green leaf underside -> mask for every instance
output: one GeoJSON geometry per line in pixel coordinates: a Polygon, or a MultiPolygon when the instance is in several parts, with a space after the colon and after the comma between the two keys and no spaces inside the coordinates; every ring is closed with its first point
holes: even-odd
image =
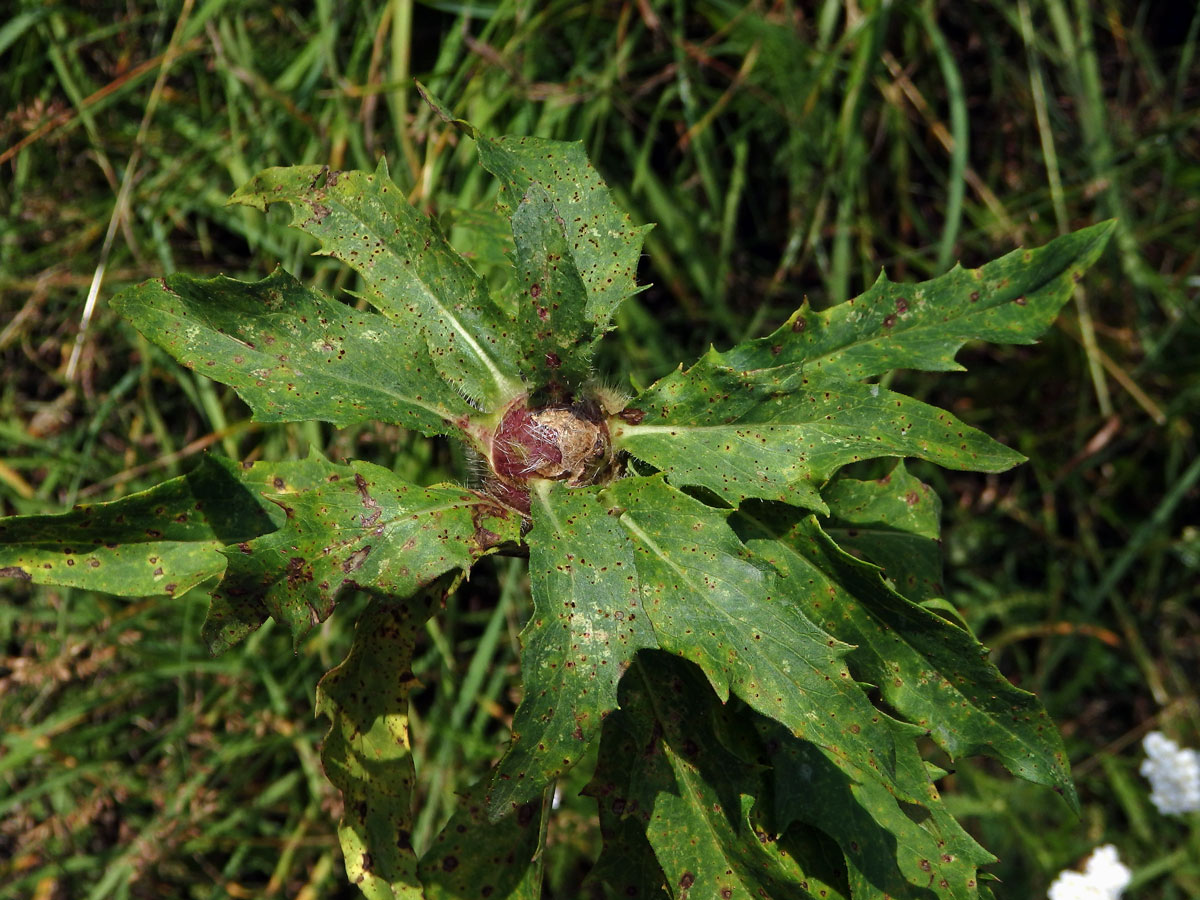
{"type": "Polygon", "coordinates": [[[511,216],[534,184],[543,189],[563,221],[567,253],[587,289],[586,318],[603,334],[621,302],[643,289],[636,284],[636,274],[645,234],[653,226],[635,226],[612,200],[608,189],[588,159],[582,142],[562,142],[533,137],[510,137],[490,138],[467,126],[475,138],[482,166],[500,180],[498,206],[511,216]]]}
{"type": "Polygon", "coordinates": [[[488,806],[494,816],[539,793],[548,782],[576,764],[599,731],[602,720],[617,704],[617,683],[638,649],[657,646],[649,619],[643,614],[633,547],[598,488],[571,489],[541,481],[534,493],[533,528],[528,537],[534,613],[522,633],[522,678],[526,693],[513,719],[513,742],[498,766],[488,806]]]}
{"type": "Polygon", "coordinates": [[[587,292],[569,253],[562,216],[543,188],[536,184],[531,186],[512,218],[518,281],[521,291],[518,301],[518,320],[521,339],[521,372],[535,385],[548,385],[556,382],[572,385],[582,384],[589,376],[591,359],[599,335],[586,315],[587,292]]]}
{"type": "Polygon", "coordinates": [[[344,811],[338,830],[348,876],[370,900],[417,900],[424,897],[417,875],[417,861],[411,846],[412,802],[415,775],[408,733],[408,693],[416,681],[411,668],[415,637],[445,587],[439,583],[422,593],[402,601],[374,599],[359,617],[352,646],[345,660],[323,677],[317,689],[316,714],[328,716],[330,727],[320,753],[325,774],[342,794],[344,811]]]}
{"type": "Polygon", "coordinates": [[[843,659],[850,648],[815,626],[797,604],[787,602],[773,573],[751,559],[726,520],[729,513],[713,509],[676,490],[657,477],[624,479],[613,484],[603,495],[620,508],[620,521],[632,539],[644,614],[650,618],[659,647],[699,665],[722,701],[732,692],[765,715],[784,724],[798,736],[819,745],[857,778],[877,779],[906,797],[907,789],[894,783],[893,750],[889,731],[876,725],[879,715],[851,677],[843,659]]]}
{"type": "Polygon", "coordinates": [[[419,331],[374,313],[356,310],[304,286],[279,269],[261,282],[245,283],[226,278],[196,279],[181,274],[146,282],[115,297],[112,305],[141,331],[190,368],[233,387],[261,421],[324,420],[340,426],[375,420],[397,423],[429,435],[453,431],[453,420],[472,411],[459,394],[437,376],[419,331]]]}
{"type": "Polygon", "coordinates": [[[784,828],[797,821],[822,830],[840,846],[845,861],[851,896],[857,900],[946,897],[976,900],[977,867],[996,861],[948,815],[910,736],[897,733],[897,765],[909,780],[926,784],[921,806],[905,811],[883,787],[873,782],[855,782],[835,767],[815,746],[795,739],[776,724],[759,719],[755,723],[775,772],[773,797],[777,827],[784,828]]]}
{"type": "Polygon", "coordinates": [[[229,561],[226,576],[215,592],[204,636],[216,646],[226,646],[257,626],[254,617],[265,612],[289,628],[296,642],[332,611],[339,590],[352,585],[404,598],[445,573],[468,567],[499,544],[519,539],[520,517],[479,494],[455,486],[416,487],[386,469],[362,461],[340,466],[314,456],[304,463],[305,484],[295,489],[287,481],[296,464],[282,464],[274,476],[269,462],[256,465],[272,483],[265,496],[286,511],[286,522],[278,531],[223,550],[229,561]],[[311,484],[314,472],[320,470],[319,483],[311,484]]]}
{"type": "MultiPolygon", "coordinates": [[[[664,900],[670,896],[665,887],[665,875],[646,836],[643,824],[631,816],[622,816],[612,811],[612,803],[619,801],[620,808],[624,811],[624,798],[630,795],[628,783],[621,780],[622,774],[629,774],[638,767],[628,765],[627,761],[643,748],[634,746],[631,740],[614,750],[605,744],[609,752],[605,764],[610,764],[611,771],[602,771],[598,768],[592,782],[584,793],[595,796],[598,801],[600,829],[603,838],[602,849],[583,886],[583,896],[593,896],[598,888],[608,900],[627,900],[631,897],[646,897],[664,900]]],[[[610,744],[616,743],[616,735],[608,740],[610,744]]]]}
{"type": "Polygon", "coordinates": [[[815,518],[794,511],[762,506],[738,512],[732,521],[748,547],[770,563],[779,573],[778,589],[834,637],[855,646],[846,659],[856,679],[877,686],[886,702],[906,719],[921,728],[953,758],[986,752],[1024,779],[1052,787],[1074,805],[1075,796],[1061,739],[1037,697],[1010,684],[987,658],[986,651],[971,634],[888,588],[877,568],[845,553],[824,533],[815,518]]]}
{"type": "Polygon", "coordinates": [[[265,209],[269,203],[288,202],[293,210],[292,224],[322,241],[322,253],[336,257],[358,271],[364,282],[363,296],[381,312],[407,329],[420,329],[437,372],[460,393],[489,410],[520,392],[520,381],[514,364],[517,357],[512,320],[491,299],[484,281],[450,245],[434,223],[409,204],[382,162],[374,174],[356,171],[331,172],[325,167],[309,166],[266,169],[234,194],[230,201],[265,209]]]}
{"type": "Polygon", "coordinates": [[[772,815],[771,773],[760,763],[766,755],[754,736],[754,715],[743,706],[722,706],[696,667],[658,653],[639,654],[621,688],[621,708],[606,721],[596,773],[585,792],[597,800],[605,841],[601,862],[611,859],[599,874],[615,898],[634,883],[611,855],[625,847],[632,849],[638,870],[648,880],[637,886],[653,890],[653,858],[662,867],[657,879],[674,897],[754,898],[847,898],[843,863],[835,856],[831,859],[818,833],[784,828],[772,815]],[[654,854],[648,858],[640,845],[649,842],[654,854]]]}
{"type": "Polygon", "coordinates": [[[490,900],[541,900],[544,856],[539,850],[545,812],[548,807],[541,799],[519,805],[513,814],[493,822],[487,814],[486,781],[473,786],[460,801],[457,810],[422,857],[418,869],[426,900],[464,900],[478,897],[490,900]]]}
{"type": "Polygon", "coordinates": [[[33,582],[102,591],[119,596],[180,595],[205,580],[221,575],[226,563],[219,550],[227,542],[249,539],[275,527],[262,502],[239,484],[234,463],[205,456],[196,470],[145,491],[115,501],[78,506],[68,514],[12,517],[0,521],[0,575],[33,582]]]}
{"type": "Polygon", "coordinates": [[[678,369],[644,391],[630,404],[645,415],[639,424],[620,423],[613,429],[614,445],[666,473],[673,484],[706,487],[734,506],[748,498],[778,500],[825,512],[819,489],[836,470],[851,462],[889,456],[915,456],[950,468],[992,472],[1006,470],[1024,458],[944,411],[874,385],[807,378],[803,371],[792,368],[740,372],[724,365],[723,356],[710,352],[688,371],[678,369]]]}
{"type": "Polygon", "coordinates": [[[830,519],[822,525],[825,532],[844,550],[880,567],[884,576],[901,595],[916,603],[943,596],[941,547],[939,542],[940,500],[931,488],[907,472],[902,461],[886,476],[873,482],[837,477],[821,493],[830,510],[830,519]]]}
{"type": "Polygon", "coordinates": [[[727,365],[742,371],[802,364],[807,375],[856,381],[900,368],[934,371],[961,370],[954,358],[959,348],[970,339],[999,343],[1031,343],[1051,324],[1084,272],[1099,257],[1116,224],[1110,220],[1058,238],[1038,249],[1014,251],[975,270],[957,267],[940,277],[921,283],[892,283],[883,275],[863,295],[818,313],[803,306],[771,335],[740,344],[722,354],[727,365]]]}

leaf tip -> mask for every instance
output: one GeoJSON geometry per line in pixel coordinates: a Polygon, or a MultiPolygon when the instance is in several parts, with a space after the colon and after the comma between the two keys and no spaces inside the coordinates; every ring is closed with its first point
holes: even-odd
{"type": "Polygon", "coordinates": [[[424,101],[437,116],[445,123],[453,126],[469,136],[475,138],[479,138],[476,129],[470,123],[463,119],[454,117],[449,111],[447,105],[440,101],[420,80],[414,79],[414,83],[418,92],[424,101]]]}

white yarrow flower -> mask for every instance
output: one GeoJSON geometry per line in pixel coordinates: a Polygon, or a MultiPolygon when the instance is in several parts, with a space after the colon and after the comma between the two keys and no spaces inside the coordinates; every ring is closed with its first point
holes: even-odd
{"type": "Polygon", "coordinates": [[[1159,731],[1148,733],[1142,743],[1148,758],[1140,766],[1140,773],[1149,780],[1152,788],[1150,799],[1162,814],[1182,814],[1200,810],[1200,753],[1193,749],[1183,749],[1159,731]]]}
{"type": "Polygon", "coordinates": [[[1105,845],[1096,849],[1086,862],[1083,873],[1070,870],[1062,872],[1049,888],[1048,894],[1049,900],[1119,900],[1125,887],[1129,884],[1132,877],[1131,871],[1119,861],[1116,848],[1112,845],[1105,845]]]}

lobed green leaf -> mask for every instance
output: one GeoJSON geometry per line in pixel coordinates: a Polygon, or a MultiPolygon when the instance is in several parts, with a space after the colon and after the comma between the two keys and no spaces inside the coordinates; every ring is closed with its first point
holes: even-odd
{"type": "Polygon", "coordinates": [[[266,613],[288,627],[297,643],[332,611],[338,593],[347,586],[366,588],[406,598],[447,572],[469,569],[474,561],[504,543],[519,540],[520,517],[483,495],[455,486],[416,487],[381,467],[364,462],[336,465],[313,455],[301,465],[258,463],[253,469],[271,485],[264,495],[287,513],[282,529],[223,550],[228,560],[226,577],[217,588],[203,633],[214,647],[224,647],[258,625],[253,617],[266,613]]]}
{"type": "Polygon", "coordinates": [[[974,270],[957,267],[940,277],[921,283],[892,283],[883,274],[864,294],[818,313],[804,305],[770,336],[741,343],[722,354],[728,366],[744,371],[789,365],[802,366],[809,378],[832,378],[856,381],[900,368],[935,371],[962,370],[954,355],[969,340],[1016,344],[1030,344],[1051,324],[1086,269],[1096,261],[1113,232],[1115,221],[1107,221],[1064,235],[1037,249],[1017,250],[974,270]]]}
{"type": "Polygon", "coordinates": [[[729,512],[716,510],[672,488],[660,476],[617,480],[604,495],[619,508],[620,522],[632,538],[644,614],[649,617],[660,648],[699,665],[722,701],[732,692],[761,713],[784,724],[798,736],[821,746],[857,777],[880,780],[907,797],[907,789],[895,783],[891,733],[877,724],[879,715],[852,677],[843,660],[851,648],[813,623],[798,604],[787,602],[787,589],[764,562],[753,560],[727,522],[729,512]]]}
{"type": "Polygon", "coordinates": [[[360,616],[351,648],[344,661],[325,675],[317,687],[316,713],[328,717],[331,726],[320,751],[325,774],[341,793],[344,811],[338,828],[347,874],[369,900],[425,900],[417,872],[417,861],[411,845],[412,809],[415,775],[408,730],[408,694],[416,682],[411,666],[416,636],[448,585],[440,581],[405,601],[374,599],[360,616]]]}
{"type": "Polygon", "coordinates": [[[293,210],[292,224],[321,240],[323,253],[335,257],[354,268],[363,279],[365,299],[402,327],[421,332],[437,373],[460,393],[485,409],[495,408],[520,392],[512,320],[491,298],[485,282],[449,244],[435,223],[409,204],[381,161],[375,173],[330,171],[327,167],[305,166],[267,169],[236,192],[229,201],[265,209],[269,203],[288,202],[293,210]]]}
{"type": "Polygon", "coordinates": [[[674,485],[707,487],[733,507],[748,498],[776,500],[826,512],[819,490],[838,469],[851,462],[889,456],[916,456],[950,468],[978,471],[1004,471],[1024,458],[945,411],[873,385],[808,378],[801,370],[786,367],[743,372],[725,365],[725,356],[710,352],[689,370],[678,369],[638,395],[631,405],[642,415],[639,423],[616,421],[611,429],[615,446],[665,472],[674,485]]]}
{"type": "Polygon", "coordinates": [[[818,850],[820,841],[772,820],[771,773],[761,764],[766,754],[754,741],[752,720],[720,704],[696,667],[660,653],[640,654],[622,685],[621,709],[606,721],[596,773],[586,792],[596,798],[605,830],[605,853],[649,843],[655,855],[649,859],[639,852],[637,870],[622,870],[616,860],[599,873],[616,897],[621,887],[632,888],[635,871],[647,880],[636,885],[653,893],[664,882],[671,897],[757,898],[761,897],[848,898],[841,860],[830,861],[818,850]],[[656,857],[661,875],[650,863],[656,857]]]}
{"type": "Polygon", "coordinates": [[[118,596],[181,595],[204,581],[220,576],[227,563],[219,550],[228,543],[249,540],[275,527],[264,503],[238,481],[236,463],[206,455],[194,471],[139,493],[111,502],[80,505],[67,514],[22,516],[0,519],[0,575],[36,583],[104,591],[118,596]]]}
{"type": "Polygon", "coordinates": [[[113,298],[114,308],[186,366],[234,388],[261,422],[320,420],[344,426],[372,419],[397,423],[429,435],[455,431],[454,420],[473,411],[463,398],[437,375],[420,331],[372,312],[356,310],[304,286],[280,269],[261,282],[245,283],[222,277],[200,280],[182,274],[149,281],[113,298]]]}
{"type": "Polygon", "coordinates": [[[885,583],[878,568],[846,554],[822,529],[815,518],[788,509],[763,506],[737,512],[733,522],[748,547],[779,571],[779,592],[839,640],[855,646],[845,659],[856,679],[875,685],[891,708],[922,729],[953,758],[986,752],[1025,780],[1049,786],[1077,805],[1067,757],[1058,733],[1037,697],[1010,684],[988,659],[986,650],[970,633],[900,595],[885,583]]]}
{"type": "Polygon", "coordinates": [[[909,474],[901,460],[885,477],[870,481],[836,478],[821,493],[829,508],[830,518],[822,524],[824,531],[844,550],[879,567],[891,586],[906,598],[917,603],[943,597],[941,547],[939,539],[941,505],[937,494],[926,484],[909,474]]]}
{"type": "Polygon", "coordinates": [[[497,816],[540,792],[546,784],[576,764],[599,732],[603,718],[617,706],[617,684],[637,650],[657,646],[649,619],[643,613],[632,544],[598,488],[571,489],[545,481],[538,483],[533,494],[533,527],[527,538],[534,610],[522,634],[521,665],[525,694],[512,722],[512,744],[498,766],[489,799],[490,814],[497,816]]]}
{"type": "Polygon", "coordinates": [[[550,387],[552,394],[556,385],[577,386],[587,380],[597,340],[601,335],[586,315],[587,292],[570,254],[564,230],[565,223],[556,206],[540,186],[533,184],[512,217],[518,280],[521,291],[518,301],[518,320],[521,345],[521,372],[532,384],[550,387]]]}
{"type": "Polygon", "coordinates": [[[475,139],[481,164],[500,181],[498,204],[502,212],[512,217],[535,185],[546,196],[563,222],[567,255],[586,286],[587,296],[583,314],[600,335],[607,330],[620,303],[644,289],[636,284],[636,274],[645,234],[653,226],[634,226],[628,216],[612,201],[609,191],[588,158],[582,142],[565,142],[533,137],[489,137],[464,120],[453,118],[439,101],[418,84],[423,97],[441,117],[475,139]]]}
{"type": "Polygon", "coordinates": [[[905,810],[883,786],[871,781],[858,782],[846,776],[814,745],[795,739],[787,730],[760,718],[755,723],[775,773],[773,798],[778,829],[801,821],[828,834],[840,846],[845,861],[850,892],[854,900],[879,900],[941,897],[976,900],[978,868],[996,859],[976,843],[946,811],[909,734],[896,723],[897,764],[908,781],[926,785],[920,807],[905,810]]]}

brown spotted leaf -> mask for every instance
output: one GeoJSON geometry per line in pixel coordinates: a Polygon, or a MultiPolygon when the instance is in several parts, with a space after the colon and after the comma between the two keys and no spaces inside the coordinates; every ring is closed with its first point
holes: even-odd
{"type": "Polygon", "coordinates": [[[443,105],[419,85],[426,102],[445,120],[476,139],[481,164],[501,182],[498,200],[501,211],[514,219],[514,232],[520,204],[532,190],[552,205],[564,231],[566,256],[586,287],[586,300],[580,312],[600,335],[609,329],[612,318],[621,302],[643,289],[636,284],[636,274],[645,234],[652,226],[633,226],[629,216],[613,202],[609,190],[587,156],[582,142],[566,142],[526,136],[489,137],[464,120],[452,118],[443,105]]]}
{"type": "Polygon", "coordinates": [[[1015,344],[1031,344],[1050,324],[1071,295],[1083,272],[1096,261],[1112,234],[1116,222],[1108,221],[1057,238],[1041,248],[1014,251],[977,269],[956,268],[927,282],[912,284],[889,282],[884,274],[863,295],[817,313],[804,305],[770,336],[741,343],[723,354],[727,365],[743,371],[789,365],[802,366],[808,377],[859,380],[901,368],[937,371],[962,369],[954,358],[961,345],[970,340],[1015,344]]]}
{"type": "Polygon", "coordinates": [[[550,797],[539,797],[516,807],[512,814],[494,822],[488,816],[486,799],[487,785],[485,781],[474,785],[460,800],[456,811],[420,860],[419,872],[427,900],[473,900],[478,897],[493,900],[541,900],[545,854],[541,852],[550,797]]]}
{"type": "Polygon", "coordinates": [[[642,611],[633,544],[599,488],[568,489],[565,485],[542,481],[534,493],[532,508],[533,528],[527,537],[534,610],[521,636],[521,661],[525,695],[513,718],[511,746],[499,763],[489,800],[489,811],[498,816],[541,792],[546,784],[572,767],[583,756],[598,733],[604,717],[617,707],[617,683],[638,649],[657,646],[649,620],[642,611]]]}
{"type": "Polygon", "coordinates": [[[331,172],[326,167],[306,166],[266,169],[235,193],[230,201],[263,209],[275,202],[286,202],[293,208],[292,224],[322,241],[322,252],[335,257],[354,268],[364,281],[363,297],[400,326],[423,336],[437,373],[457,391],[486,409],[494,408],[520,392],[513,324],[508,314],[495,304],[484,281],[450,245],[435,223],[411,205],[390,177],[382,159],[376,172],[331,172]]]}
{"type": "Polygon", "coordinates": [[[761,713],[784,724],[799,737],[819,745],[856,777],[882,781],[903,796],[912,796],[909,789],[895,782],[891,732],[877,724],[878,714],[848,670],[843,659],[852,648],[820,628],[798,604],[789,601],[789,590],[765,563],[753,559],[727,522],[730,512],[713,509],[670,486],[660,477],[619,479],[604,494],[633,543],[643,614],[649,618],[659,647],[699,665],[722,701],[732,692],[761,713]]]}
{"type": "Polygon", "coordinates": [[[672,484],[708,488],[733,507],[748,498],[778,500],[825,512],[819,489],[841,467],[852,462],[882,457],[919,457],[950,468],[978,471],[1004,471],[1024,458],[944,411],[872,384],[809,378],[801,368],[785,367],[744,372],[727,365],[723,355],[711,351],[689,370],[678,369],[638,395],[630,404],[639,411],[639,421],[614,420],[612,431],[615,446],[665,472],[672,484]]]}
{"type": "Polygon", "coordinates": [[[344,810],[338,829],[347,874],[369,900],[424,900],[411,841],[412,809],[415,776],[408,731],[408,693],[416,682],[411,667],[416,634],[422,629],[434,603],[441,599],[448,585],[441,580],[406,600],[373,599],[358,619],[353,645],[344,661],[324,676],[317,688],[316,713],[327,717],[331,725],[320,752],[325,774],[341,793],[344,810]]]}
{"type": "Polygon", "coordinates": [[[977,900],[978,867],[996,859],[976,843],[947,812],[914,743],[912,730],[885,719],[896,730],[897,766],[909,781],[923,785],[920,808],[904,809],[881,784],[848,778],[817,746],[796,739],[778,724],[757,717],[753,724],[762,737],[765,757],[774,771],[773,794],[776,827],[784,830],[798,821],[825,833],[839,845],[843,854],[851,896],[856,900],[890,900],[897,898],[947,898],[977,900]]]}
{"type": "Polygon", "coordinates": [[[519,289],[517,318],[520,326],[522,374],[534,385],[577,388],[589,378],[591,361],[598,340],[603,334],[586,315],[587,291],[570,253],[564,232],[565,222],[556,205],[541,186],[533,184],[513,215],[512,222],[519,289]]]}
{"type": "Polygon", "coordinates": [[[245,283],[222,277],[200,280],[182,274],[148,281],[117,296],[111,304],[143,333],[191,369],[233,387],[254,412],[257,421],[295,421],[320,420],[342,426],[372,420],[397,423],[429,435],[454,431],[454,420],[472,411],[463,398],[437,375],[419,330],[372,312],[357,310],[300,284],[289,273],[279,270],[261,282],[245,283]]]}
{"type": "Polygon", "coordinates": [[[1010,684],[988,658],[987,651],[971,633],[899,594],[885,582],[879,569],[844,552],[822,529],[815,518],[784,507],[757,506],[735,513],[734,525],[749,548],[778,570],[780,596],[804,611],[834,637],[854,646],[845,659],[856,680],[876,686],[890,707],[926,733],[953,758],[983,753],[994,757],[1020,778],[1052,787],[1075,806],[1077,801],[1063,742],[1037,697],[1010,684]]]}
{"type": "Polygon", "coordinates": [[[240,483],[237,465],[217,457],[204,457],[194,471],[137,494],[110,502],[80,505],[67,514],[12,517],[0,520],[0,575],[31,582],[103,591],[120,596],[180,595],[204,581],[222,575],[226,562],[220,551],[226,543],[249,540],[276,527],[264,501],[240,483]]]}
{"type": "Polygon", "coordinates": [[[263,495],[285,513],[283,528],[257,539],[223,549],[229,562],[226,577],[214,592],[213,612],[205,624],[205,636],[211,643],[222,644],[237,638],[249,623],[244,618],[258,608],[288,627],[297,642],[331,613],[338,594],[345,587],[360,587],[404,598],[448,572],[469,569],[473,562],[502,544],[519,540],[520,517],[479,493],[456,486],[419,487],[406,482],[387,469],[360,461],[341,466],[312,456],[304,462],[304,480],[297,486],[289,477],[297,464],[257,464],[252,471],[269,485],[263,495]]]}
{"type": "Polygon", "coordinates": [[[838,477],[822,491],[822,497],[829,507],[830,517],[821,527],[843,550],[879,566],[887,582],[903,596],[917,603],[943,597],[941,548],[939,540],[941,503],[931,487],[909,474],[902,460],[883,478],[867,481],[838,477]]]}

